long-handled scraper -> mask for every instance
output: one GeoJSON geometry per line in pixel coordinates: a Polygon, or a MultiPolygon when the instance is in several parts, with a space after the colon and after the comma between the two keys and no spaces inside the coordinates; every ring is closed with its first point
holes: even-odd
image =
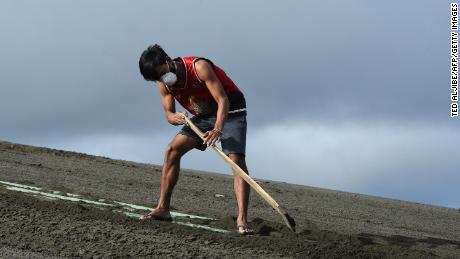
{"type": "MultiPolygon", "coordinates": [[[[289,229],[295,232],[295,222],[293,218],[287,213],[285,209],[280,206],[265,190],[247,174],[235,163],[220,149],[214,145],[210,146],[216,151],[218,155],[222,158],[235,169],[234,171],[240,175],[249,185],[277,211],[282,217],[289,229]]],[[[187,116],[184,116],[187,124],[200,138],[204,140],[204,133],[195,125],[193,123],[187,116]]]]}

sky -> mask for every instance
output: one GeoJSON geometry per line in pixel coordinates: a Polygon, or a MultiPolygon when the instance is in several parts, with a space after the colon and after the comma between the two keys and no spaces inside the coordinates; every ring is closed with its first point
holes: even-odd
{"type": "MultiPolygon", "coordinates": [[[[460,118],[450,118],[450,1],[261,1],[112,1],[78,1],[62,0],[24,1],[12,0],[0,2],[0,140],[74,151],[120,159],[162,165],[166,146],[181,128],[167,124],[156,85],[143,79],[139,72],[138,61],[143,50],[155,43],[160,44],[171,57],[196,56],[206,57],[225,70],[246,96],[248,111],[247,162],[252,177],[456,208],[460,207],[459,132],[460,118]]],[[[203,152],[194,149],[183,158],[181,167],[230,174],[232,170],[210,149],[203,152]]]]}

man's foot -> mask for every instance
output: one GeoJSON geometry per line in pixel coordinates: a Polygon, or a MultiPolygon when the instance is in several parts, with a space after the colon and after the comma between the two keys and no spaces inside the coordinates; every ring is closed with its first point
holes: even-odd
{"type": "Polygon", "coordinates": [[[172,218],[169,211],[162,211],[155,209],[150,212],[151,213],[146,214],[142,214],[139,218],[141,220],[153,220],[168,221],[172,221],[172,218]]]}
{"type": "Polygon", "coordinates": [[[239,234],[243,235],[247,235],[254,234],[254,230],[253,229],[249,227],[247,223],[242,223],[244,224],[239,224],[237,225],[238,231],[239,234]]]}

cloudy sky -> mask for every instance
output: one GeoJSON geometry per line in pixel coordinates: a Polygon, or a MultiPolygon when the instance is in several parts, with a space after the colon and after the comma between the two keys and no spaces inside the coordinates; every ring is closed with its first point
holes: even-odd
{"type": "MultiPolygon", "coordinates": [[[[165,147],[180,128],[166,124],[156,85],[143,80],[138,70],[138,58],[147,46],[158,42],[171,57],[194,55],[207,57],[225,70],[245,94],[248,104],[248,130],[247,159],[250,172],[254,177],[451,207],[460,207],[459,133],[460,119],[450,119],[449,57],[450,53],[450,1],[250,1],[171,1],[160,3],[153,1],[80,1],[60,0],[26,1],[13,0],[0,2],[0,139],[8,141],[75,151],[121,159],[162,164],[165,147]]],[[[184,156],[182,167],[231,174],[227,165],[210,150],[203,152],[195,150],[184,156]]]]}

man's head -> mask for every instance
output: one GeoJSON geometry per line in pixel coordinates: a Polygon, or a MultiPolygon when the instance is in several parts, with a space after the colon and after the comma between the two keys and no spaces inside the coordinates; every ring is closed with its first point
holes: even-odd
{"type": "Polygon", "coordinates": [[[150,81],[157,81],[161,80],[162,76],[163,76],[169,72],[175,72],[175,68],[168,63],[172,63],[172,60],[158,44],[156,44],[148,47],[142,54],[139,60],[139,66],[140,72],[143,76],[145,80],[150,81]]]}

